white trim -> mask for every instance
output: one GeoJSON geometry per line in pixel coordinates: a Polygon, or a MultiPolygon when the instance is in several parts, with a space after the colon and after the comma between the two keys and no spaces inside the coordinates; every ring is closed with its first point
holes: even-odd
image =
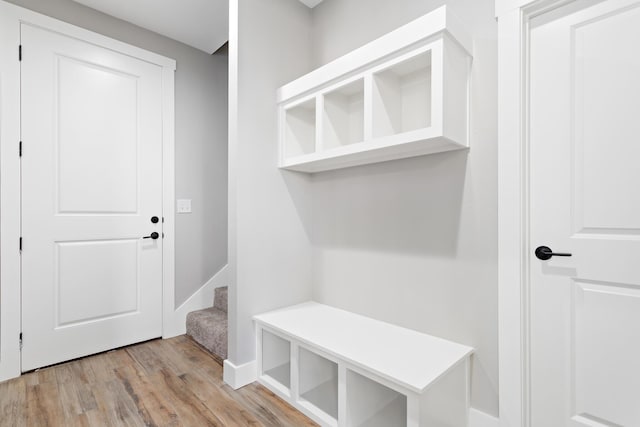
{"type": "Polygon", "coordinates": [[[534,16],[574,0],[497,0],[498,28],[499,133],[498,156],[498,234],[499,328],[499,393],[500,425],[504,427],[520,426],[527,427],[531,426],[530,401],[530,366],[529,295],[529,267],[528,263],[529,237],[529,194],[527,97],[528,79],[528,40],[530,19],[534,16]]]}
{"type": "Polygon", "coordinates": [[[8,11],[22,23],[26,23],[46,30],[51,31],[89,43],[157,65],[175,71],[176,69],[176,61],[172,59],[152,52],[114,39],[100,34],[30,10],[0,0],[9,9],[14,9],[8,11]]]}
{"type": "Polygon", "coordinates": [[[174,87],[175,71],[165,66],[163,70],[163,152],[162,156],[163,160],[163,248],[162,260],[163,270],[163,326],[162,330],[163,338],[167,338],[167,329],[172,330],[175,326],[175,91],[174,87]]]}
{"type": "Polygon", "coordinates": [[[17,146],[20,136],[20,68],[17,56],[20,42],[20,24],[26,23],[94,44],[162,67],[163,161],[163,211],[164,221],[163,230],[165,238],[163,244],[163,321],[167,320],[167,311],[173,312],[175,285],[174,210],[173,206],[174,192],[174,72],[176,68],[176,61],[35,12],[0,0],[0,237],[0,381],[16,377],[21,373],[20,351],[18,337],[21,329],[20,258],[18,248],[18,240],[20,236],[20,168],[17,146]]]}
{"type": "Polygon", "coordinates": [[[276,103],[286,102],[296,97],[303,96],[307,92],[333,82],[340,78],[344,79],[366,67],[371,68],[377,64],[388,61],[390,55],[394,55],[415,47],[420,43],[427,44],[441,33],[448,33],[471,57],[473,53],[473,42],[471,37],[449,8],[445,5],[438,8],[433,11],[342,56],[281,87],[277,90],[276,103]]]}
{"type": "Polygon", "coordinates": [[[182,304],[171,313],[169,313],[168,317],[163,323],[163,338],[165,339],[185,334],[186,332],[186,317],[190,312],[207,308],[212,306],[216,288],[227,286],[228,282],[228,266],[226,265],[221,269],[203,285],[190,297],[182,304]]]}
{"type": "Polygon", "coordinates": [[[18,247],[20,232],[20,164],[16,149],[20,136],[20,67],[17,56],[17,47],[20,42],[20,25],[16,8],[0,1],[0,381],[19,376],[21,370],[20,361],[19,336],[21,324],[20,315],[20,257],[18,247]]]}
{"type": "Polygon", "coordinates": [[[238,316],[237,263],[237,187],[238,163],[238,108],[239,88],[238,84],[239,40],[238,28],[239,10],[238,0],[229,0],[229,41],[228,64],[228,200],[228,232],[227,251],[229,274],[228,309],[228,360],[237,360],[238,352],[238,316]]]}
{"type": "Polygon", "coordinates": [[[256,381],[257,379],[257,368],[255,360],[237,366],[227,359],[224,361],[223,374],[223,378],[224,382],[236,390],[256,381]]]}
{"type": "Polygon", "coordinates": [[[509,12],[521,9],[530,5],[539,0],[495,0],[495,13],[496,17],[501,17],[509,12]]]}
{"type": "Polygon", "coordinates": [[[523,221],[522,193],[521,112],[521,46],[522,42],[521,15],[520,10],[513,10],[498,18],[498,49],[499,53],[498,72],[499,90],[498,165],[498,261],[499,303],[499,397],[500,419],[502,426],[524,426],[524,370],[523,361],[524,353],[522,344],[524,328],[523,315],[522,273],[524,260],[523,221]]]}
{"type": "Polygon", "coordinates": [[[469,421],[468,423],[469,427],[500,427],[500,420],[497,418],[476,409],[470,407],[469,416],[469,421]]]}

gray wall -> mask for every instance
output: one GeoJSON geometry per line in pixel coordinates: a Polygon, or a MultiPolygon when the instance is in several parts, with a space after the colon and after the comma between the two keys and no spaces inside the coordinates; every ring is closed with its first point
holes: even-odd
{"type": "Polygon", "coordinates": [[[494,0],[326,0],[313,10],[313,47],[315,66],[322,65],[446,3],[458,16],[474,39],[474,57],[472,81],[471,149],[316,174],[312,181],[314,300],[473,346],[477,350],[472,369],[472,406],[495,416],[498,412],[497,230],[497,25],[494,20],[494,0]]]}
{"type": "Polygon", "coordinates": [[[237,101],[237,118],[232,101],[230,119],[230,236],[229,267],[232,284],[229,296],[229,360],[238,365],[255,360],[255,336],[251,317],[256,314],[311,299],[312,257],[310,238],[311,199],[309,191],[310,179],[308,175],[278,170],[277,165],[277,126],[276,89],[285,83],[310,70],[311,64],[311,11],[297,0],[239,0],[237,21],[239,37],[234,44],[234,34],[230,34],[230,69],[238,73],[231,78],[230,98],[237,101]]]}
{"type": "Polygon", "coordinates": [[[227,263],[227,54],[211,55],[170,39],[99,12],[69,0],[7,0],[13,3],[130,44],[177,60],[177,70],[175,75],[176,175],[176,198],[192,198],[192,214],[176,215],[176,307],[183,302],[227,263]]]}

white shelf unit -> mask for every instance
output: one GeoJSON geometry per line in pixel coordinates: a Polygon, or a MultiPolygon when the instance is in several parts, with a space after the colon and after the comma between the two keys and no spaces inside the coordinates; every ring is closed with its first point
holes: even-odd
{"type": "Polygon", "coordinates": [[[343,427],[401,426],[406,427],[433,426],[467,427],[469,406],[469,368],[473,348],[314,302],[298,305],[255,316],[257,343],[258,381],[322,426],[343,427]],[[291,379],[286,388],[282,381],[274,381],[273,365],[289,367],[289,374],[279,376],[291,379]],[[272,337],[281,339],[275,346],[272,337]]]}
{"type": "Polygon", "coordinates": [[[472,41],[446,7],[442,6],[434,11],[304,76],[280,88],[277,94],[279,112],[280,150],[279,167],[309,173],[434,153],[469,148],[469,95],[472,41]]]}

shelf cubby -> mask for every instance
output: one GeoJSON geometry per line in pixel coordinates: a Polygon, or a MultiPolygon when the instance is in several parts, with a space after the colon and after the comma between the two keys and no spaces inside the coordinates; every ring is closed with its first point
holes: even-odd
{"type": "Polygon", "coordinates": [[[431,51],[427,51],[388,67],[373,74],[373,137],[383,137],[431,127],[431,106],[432,102],[431,91],[432,84],[431,61],[431,51]]]}
{"type": "Polygon", "coordinates": [[[309,404],[318,409],[328,416],[333,422],[337,423],[338,413],[338,364],[302,347],[299,347],[298,364],[299,369],[298,382],[299,401],[304,404],[309,404]]]}
{"type": "Polygon", "coordinates": [[[266,330],[262,330],[262,370],[261,375],[267,377],[271,380],[276,382],[286,389],[290,389],[291,385],[291,346],[290,342],[266,330]]]}
{"type": "Polygon", "coordinates": [[[285,157],[297,157],[315,152],[316,146],[316,100],[314,98],[292,106],[284,110],[285,133],[284,137],[285,157]]]}
{"type": "Polygon", "coordinates": [[[324,107],[322,148],[325,150],[362,142],[364,137],[364,81],[362,78],[324,94],[324,107]]]}
{"type": "Polygon", "coordinates": [[[381,384],[355,372],[347,369],[347,427],[407,427],[407,400],[406,396],[381,384]]]}

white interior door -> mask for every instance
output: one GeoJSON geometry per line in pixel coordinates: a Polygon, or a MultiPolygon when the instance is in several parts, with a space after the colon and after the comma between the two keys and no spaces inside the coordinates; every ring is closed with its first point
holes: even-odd
{"type": "Polygon", "coordinates": [[[23,149],[22,164],[22,328],[23,332],[22,371],[28,370],[160,336],[162,327],[162,146],[161,68],[147,62],[60,34],[23,24],[21,30],[23,57],[21,64],[22,128],[23,149]],[[156,232],[160,238],[141,239],[156,232]]]}
{"type": "Polygon", "coordinates": [[[640,426],[640,226],[640,0],[610,0],[604,2],[578,1],[533,19],[531,31],[530,84],[531,256],[531,410],[533,426],[640,426]],[[538,260],[533,251],[540,246],[547,246],[554,251],[572,253],[571,257],[554,256],[547,260],[538,260]]]}

